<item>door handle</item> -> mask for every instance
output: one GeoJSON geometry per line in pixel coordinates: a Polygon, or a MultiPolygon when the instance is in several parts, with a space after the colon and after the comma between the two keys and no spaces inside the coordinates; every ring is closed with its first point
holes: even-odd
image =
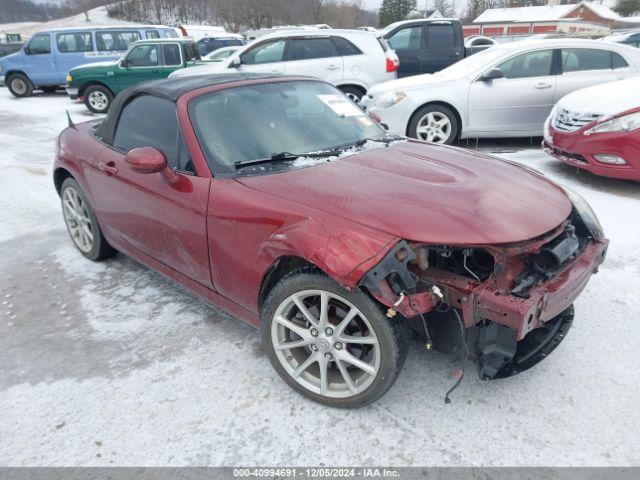
{"type": "Polygon", "coordinates": [[[153,69],[152,68],[151,73],[156,74],[160,73],[161,72],[157,69],[153,69]]]}
{"type": "Polygon", "coordinates": [[[109,175],[113,175],[117,174],[118,171],[116,167],[114,162],[104,163],[106,162],[99,162],[98,165],[98,169],[105,172],[109,175]]]}
{"type": "Polygon", "coordinates": [[[327,70],[332,71],[339,70],[339,67],[335,65],[331,65],[327,67],[327,70]]]}
{"type": "Polygon", "coordinates": [[[537,84],[536,84],[534,88],[539,89],[544,89],[551,88],[552,85],[548,83],[544,83],[542,82],[537,84]]]}

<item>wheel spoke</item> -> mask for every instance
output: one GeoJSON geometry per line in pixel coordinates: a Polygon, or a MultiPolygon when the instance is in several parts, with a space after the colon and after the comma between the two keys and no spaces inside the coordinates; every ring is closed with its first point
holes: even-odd
{"type": "Polygon", "coordinates": [[[336,335],[340,336],[346,327],[360,312],[355,308],[351,308],[345,317],[338,325],[335,329],[336,335]]]}
{"type": "Polygon", "coordinates": [[[297,294],[292,296],[292,299],[298,309],[309,323],[311,323],[314,327],[318,328],[318,320],[312,315],[308,309],[304,304],[303,299],[297,294]]]}
{"type": "Polygon", "coordinates": [[[375,375],[376,371],[374,367],[363,361],[355,357],[345,350],[343,350],[336,356],[341,360],[350,364],[362,370],[371,375],[375,375]]]}
{"type": "Polygon", "coordinates": [[[92,241],[93,239],[93,235],[91,231],[88,226],[89,225],[82,225],[81,223],[81,227],[83,232],[88,240],[88,241],[92,241]]]}
{"type": "Polygon", "coordinates": [[[343,364],[341,360],[337,359],[335,362],[344,380],[348,387],[350,392],[354,394],[357,393],[357,389],[347,369],[343,364]]]}
{"type": "Polygon", "coordinates": [[[312,354],[302,363],[296,368],[292,374],[293,378],[298,378],[310,365],[317,361],[318,361],[317,355],[316,354],[312,354]]]}
{"type": "Polygon", "coordinates": [[[377,338],[370,336],[364,337],[358,336],[344,335],[339,338],[343,343],[350,344],[363,344],[374,345],[378,344],[377,338]]]}
{"type": "Polygon", "coordinates": [[[322,355],[318,360],[319,364],[320,376],[320,395],[326,395],[328,388],[328,368],[329,360],[322,355]]]}
{"type": "Polygon", "coordinates": [[[75,218],[77,216],[75,210],[75,208],[71,201],[67,198],[66,198],[63,203],[64,206],[69,214],[75,218]]]}
{"type": "Polygon", "coordinates": [[[328,323],[329,296],[327,292],[321,292],[320,297],[320,317],[318,327],[319,330],[324,330],[328,323]]]}
{"type": "Polygon", "coordinates": [[[277,322],[281,324],[301,337],[307,339],[311,338],[309,330],[294,323],[288,319],[282,316],[277,316],[273,319],[277,322]]]}
{"type": "Polygon", "coordinates": [[[312,339],[308,338],[303,338],[303,339],[282,343],[276,346],[275,345],[275,350],[284,350],[302,347],[314,343],[312,339]]]}

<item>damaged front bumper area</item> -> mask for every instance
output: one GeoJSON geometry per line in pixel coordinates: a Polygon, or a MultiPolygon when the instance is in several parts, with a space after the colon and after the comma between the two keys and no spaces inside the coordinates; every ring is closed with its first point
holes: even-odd
{"type": "Polygon", "coordinates": [[[403,315],[416,330],[423,330],[429,340],[434,337],[433,348],[450,353],[453,347],[446,341],[462,342],[471,359],[475,361],[480,378],[488,380],[507,377],[528,369],[546,357],[564,338],[573,320],[573,303],[605,258],[608,243],[598,225],[584,220],[575,208],[570,217],[554,230],[539,238],[516,245],[460,246],[430,245],[404,241],[397,243],[380,263],[363,277],[359,284],[389,308],[387,316],[403,315]],[[435,335],[428,330],[442,330],[445,326],[455,334],[435,335]],[[464,337],[459,337],[460,321],[464,327],[464,337]]]}

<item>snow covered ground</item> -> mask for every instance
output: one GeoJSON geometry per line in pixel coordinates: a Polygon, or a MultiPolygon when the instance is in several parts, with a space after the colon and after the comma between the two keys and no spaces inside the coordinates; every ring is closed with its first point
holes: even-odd
{"type": "Polygon", "coordinates": [[[102,6],[89,10],[89,21],[87,21],[84,13],[46,22],[24,22],[0,24],[0,33],[20,33],[25,36],[29,36],[39,31],[49,29],[72,27],[84,27],[117,25],[121,26],[128,25],[135,25],[135,23],[111,18],[107,15],[106,7],[102,6]]]}
{"type": "Polygon", "coordinates": [[[471,370],[448,406],[442,401],[456,368],[443,357],[414,345],[398,381],[388,394],[372,406],[355,411],[331,410],[303,399],[284,384],[270,366],[252,329],[207,305],[155,273],[121,255],[103,264],[90,263],[78,254],[67,237],[50,174],[57,133],[66,125],[65,108],[78,122],[91,116],[82,105],[71,103],[62,93],[17,100],[0,88],[0,450],[0,465],[368,465],[640,465],[638,445],[640,384],[637,371],[640,348],[640,184],[601,179],[559,164],[527,141],[482,142],[480,148],[533,167],[584,195],[598,212],[611,242],[608,259],[576,304],[576,321],[564,343],[548,358],[532,370],[504,381],[480,382],[471,370]]]}

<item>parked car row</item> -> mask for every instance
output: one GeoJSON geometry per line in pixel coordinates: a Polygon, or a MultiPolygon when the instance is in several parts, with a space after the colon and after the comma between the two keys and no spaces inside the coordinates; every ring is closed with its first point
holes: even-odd
{"type": "Polygon", "coordinates": [[[207,64],[188,70],[179,70],[171,74],[171,77],[235,72],[264,73],[287,75],[307,75],[322,79],[336,86],[354,101],[358,101],[368,89],[382,82],[395,79],[398,68],[398,58],[383,39],[377,38],[373,33],[364,31],[330,29],[332,30],[292,31],[278,32],[262,36],[257,40],[239,49],[221,62],[207,64]]]}
{"type": "Polygon", "coordinates": [[[174,29],[162,26],[142,26],[132,27],[115,27],[69,28],[37,32],[21,50],[0,59],[0,86],[6,84],[13,95],[17,97],[31,96],[33,89],[54,90],[65,85],[68,73],[74,67],[84,64],[117,59],[135,42],[143,39],[174,38],[178,36],[174,29]]]}
{"type": "Polygon", "coordinates": [[[528,41],[494,46],[433,75],[421,75],[380,84],[368,91],[361,103],[371,117],[393,134],[404,135],[435,143],[451,144],[461,138],[545,136],[545,147],[557,158],[600,175],[639,180],[640,176],[640,137],[637,111],[640,107],[640,99],[635,91],[640,73],[640,50],[621,44],[588,40],[549,39],[528,41]],[[575,106],[575,99],[582,99],[579,107],[575,106]],[[626,79],[620,83],[609,83],[626,79]]]}
{"type": "MultiPolygon", "coordinates": [[[[640,50],[619,43],[561,38],[526,40],[509,44],[490,45],[481,37],[470,39],[466,48],[462,43],[462,30],[459,20],[424,20],[398,22],[381,31],[322,29],[277,31],[263,36],[247,45],[223,31],[203,34],[198,43],[186,38],[162,38],[170,29],[146,27],[126,30],[92,29],[85,32],[66,30],[36,34],[19,54],[0,60],[0,82],[4,79],[15,96],[29,96],[34,88],[51,89],[63,84],[59,75],[67,68],[66,89],[72,99],[80,98],[93,113],[107,113],[116,94],[142,81],[162,78],[237,72],[312,76],[333,84],[391,133],[436,143],[450,144],[464,138],[541,136],[548,116],[557,102],[568,94],[587,87],[640,75],[640,50]],[[135,40],[118,60],[87,64],[99,50],[105,57],[118,53],[114,48],[135,40]],[[203,59],[204,44],[218,47],[228,41],[236,44],[214,50],[203,59]],[[454,61],[456,57],[465,57],[434,74],[414,74],[426,70],[435,70],[454,61]],[[74,62],[86,64],[68,69],[74,62]],[[401,73],[410,77],[396,80],[401,73]],[[25,68],[17,69],[22,60],[25,68]]],[[[631,160],[615,171],[624,176],[635,170],[631,160]]],[[[612,172],[611,164],[597,165],[593,172],[612,172]]]]}

